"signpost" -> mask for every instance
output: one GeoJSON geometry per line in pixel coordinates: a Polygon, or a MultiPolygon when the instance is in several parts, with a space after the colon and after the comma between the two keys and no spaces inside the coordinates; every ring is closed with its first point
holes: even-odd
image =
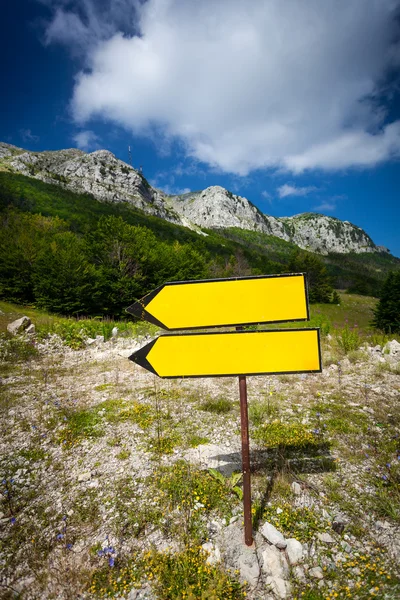
{"type": "Polygon", "coordinates": [[[305,274],[284,274],[280,275],[241,278],[167,283],[156,289],[139,301],[128,307],[127,311],[138,318],[148,321],[168,330],[195,329],[256,324],[278,322],[301,321],[309,319],[305,274]]]}
{"type": "Polygon", "coordinates": [[[243,486],[245,544],[252,545],[252,530],[247,390],[246,375],[321,372],[321,360],[319,328],[245,331],[244,325],[309,320],[308,300],[305,274],[280,275],[227,279],[166,283],[129,307],[127,311],[139,318],[147,320],[164,328],[177,330],[235,326],[235,331],[168,334],[160,336],[131,355],[130,360],[162,378],[239,376],[241,421],[243,486]]]}

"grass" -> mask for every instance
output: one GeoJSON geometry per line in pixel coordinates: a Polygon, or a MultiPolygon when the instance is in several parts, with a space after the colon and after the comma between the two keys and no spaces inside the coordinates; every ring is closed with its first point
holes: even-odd
{"type": "Polygon", "coordinates": [[[265,508],[263,514],[263,519],[273,524],[277,529],[283,533],[286,538],[294,538],[303,543],[310,541],[317,533],[325,531],[329,525],[327,521],[323,522],[319,516],[311,509],[306,507],[298,508],[294,508],[291,504],[283,502],[278,505],[274,504],[265,508]],[[278,506],[283,512],[277,513],[278,506]]]}
{"type": "Polygon", "coordinates": [[[13,363],[26,362],[39,357],[39,353],[32,340],[29,340],[18,337],[13,337],[8,334],[2,333],[4,334],[0,334],[0,363],[13,363]]]}
{"type": "Polygon", "coordinates": [[[199,407],[201,410],[217,414],[224,414],[228,413],[232,410],[233,406],[231,401],[227,399],[221,397],[221,398],[214,399],[210,398],[201,403],[199,407]]]}
{"type": "Polygon", "coordinates": [[[173,554],[151,551],[146,554],[146,575],[153,582],[158,598],[167,600],[180,600],[184,598],[191,600],[203,600],[207,598],[211,600],[238,600],[245,597],[244,591],[239,583],[224,571],[219,565],[213,566],[207,563],[208,554],[199,546],[192,545],[180,552],[173,554]]]}
{"type": "Polygon", "coordinates": [[[302,448],[319,446],[321,442],[320,438],[315,434],[310,432],[307,426],[297,423],[284,423],[280,421],[275,421],[272,423],[267,423],[260,426],[254,432],[252,436],[266,448],[275,448],[279,447],[288,449],[293,448],[302,448]]]}
{"type": "Polygon", "coordinates": [[[104,336],[105,340],[111,339],[112,328],[117,327],[120,335],[132,337],[140,337],[146,335],[154,335],[158,328],[149,323],[143,322],[134,323],[130,321],[115,321],[101,316],[93,318],[67,318],[39,310],[32,306],[21,306],[5,302],[0,302],[0,333],[7,331],[7,324],[25,315],[31,319],[35,326],[38,339],[44,339],[53,334],[59,335],[70,348],[76,349],[84,347],[86,337],[94,338],[98,335],[104,336]]]}
{"type": "Polygon", "coordinates": [[[182,460],[169,467],[160,467],[155,474],[156,487],[160,492],[164,502],[172,510],[177,507],[183,510],[188,510],[200,514],[204,512],[215,511],[222,515],[231,514],[233,497],[229,486],[224,482],[213,477],[206,471],[204,471],[182,460]]]}

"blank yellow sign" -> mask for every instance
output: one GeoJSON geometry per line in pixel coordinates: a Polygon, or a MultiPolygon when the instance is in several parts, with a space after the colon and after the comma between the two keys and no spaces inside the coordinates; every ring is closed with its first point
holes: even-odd
{"type": "Polygon", "coordinates": [[[131,314],[154,323],[166,329],[184,329],[268,323],[309,319],[305,278],[304,274],[279,275],[220,280],[168,283],[152,292],[126,310],[131,314]]]}
{"type": "Polygon", "coordinates": [[[220,376],[315,372],[321,372],[319,329],[300,329],[296,330],[213,333],[199,333],[161,336],[134,353],[129,359],[163,378],[220,376]]]}

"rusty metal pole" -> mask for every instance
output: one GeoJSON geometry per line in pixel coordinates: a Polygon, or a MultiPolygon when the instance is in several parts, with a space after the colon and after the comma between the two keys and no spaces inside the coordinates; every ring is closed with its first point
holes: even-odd
{"type": "MultiPolygon", "coordinates": [[[[245,529],[245,544],[250,547],[253,543],[252,528],[251,499],[250,464],[249,439],[248,413],[247,396],[247,385],[246,376],[239,374],[240,407],[241,421],[242,462],[243,484],[244,527],[245,529]]],[[[242,330],[242,327],[237,327],[237,330],[242,330]]]]}

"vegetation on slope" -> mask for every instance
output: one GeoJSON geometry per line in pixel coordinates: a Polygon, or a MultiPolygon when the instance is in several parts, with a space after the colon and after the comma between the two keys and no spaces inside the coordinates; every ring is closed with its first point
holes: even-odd
{"type": "MultiPolygon", "coordinates": [[[[400,270],[400,259],[384,252],[377,253],[363,253],[331,254],[317,257],[326,264],[327,271],[335,288],[349,291],[351,293],[378,297],[384,280],[388,273],[393,270],[400,270]]],[[[298,249],[295,245],[279,238],[258,232],[243,230],[236,228],[230,228],[220,232],[225,237],[238,243],[244,243],[253,251],[270,256],[272,260],[286,264],[290,259],[290,255],[298,249]]],[[[304,253],[306,255],[317,256],[311,253],[304,253]]]]}
{"type": "Polygon", "coordinates": [[[0,217],[2,226],[0,236],[0,298],[21,303],[34,303],[39,307],[66,315],[107,315],[120,318],[129,304],[166,281],[266,274],[306,270],[310,275],[310,297],[312,301],[329,301],[333,291],[326,271],[317,256],[305,253],[288,256],[285,261],[277,261],[273,253],[269,254],[225,238],[214,232],[204,237],[190,230],[144,214],[127,203],[111,203],[99,202],[91,196],[75,194],[62,188],[20,175],[0,173],[0,217]]]}

